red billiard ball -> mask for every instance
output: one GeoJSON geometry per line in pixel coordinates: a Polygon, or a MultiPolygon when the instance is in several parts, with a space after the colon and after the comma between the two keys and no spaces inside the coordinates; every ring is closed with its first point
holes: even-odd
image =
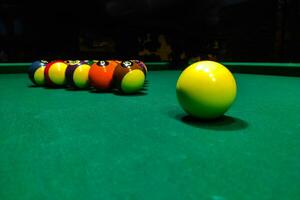
{"type": "Polygon", "coordinates": [[[49,62],[46,66],[44,72],[45,79],[48,86],[61,86],[65,85],[66,81],[65,73],[67,66],[67,64],[62,60],[54,60],[56,61],[49,62]]]}
{"type": "Polygon", "coordinates": [[[93,87],[98,90],[107,90],[112,88],[113,78],[114,71],[117,65],[117,62],[110,60],[101,60],[97,62],[93,64],[92,64],[91,68],[89,72],[89,76],[90,82],[93,87]]]}
{"type": "Polygon", "coordinates": [[[119,92],[131,94],[129,93],[136,93],[138,92],[143,88],[145,80],[145,75],[140,66],[135,62],[128,60],[129,61],[124,61],[118,64],[115,69],[113,79],[115,87],[119,90],[119,92]]]}

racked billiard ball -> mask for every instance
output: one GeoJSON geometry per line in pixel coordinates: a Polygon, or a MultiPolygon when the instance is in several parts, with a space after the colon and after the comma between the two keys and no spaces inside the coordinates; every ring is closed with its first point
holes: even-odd
{"type": "Polygon", "coordinates": [[[91,68],[89,72],[89,76],[90,82],[93,87],[98,90],[107,90],[112,88],[113,78],[114,71],[117,65],[118,64],[114,61],[110,60],[100,60],[91,65],[91,68]]]}
{"type": "Polygon", "coordinates": [[[67,66],[67,64],[62,60],[54,60],[56,61],[49,62],[46,66],[44,72],[45,79],[48,86],[61,86],[65,85],[66,81],[65,73],[67,66]]]}
{"type": "Polygon", "coordinates": [[[29,68],[28,69],[28,74],[31,81],[36,85],[41,86],[45,84],[44,70],[45,70],[46,65],[48,62],[44,60],[40,60],[33,62],[29,68]]]}
{"type": "Polygon", "coordinates": [[[115,69],[113,79],[115,87],[120,91],[120,92],[129,94],[138,92],[143,88],[145,81],[145,75],[144,73],[138,65],[138,64],[132,61],[128,60],[129,61],[124,61],[118,64],[115,69]]]}
{"type": "Polygon", "coordinates": [[[67,85],[73,88],[77,88],[82,89],[87,88],[89,85],[89,71],[91,67],[87,63],[79,61],[73,61],[68,64],[66,71],[66,75],[67,85]]]}
{"type": "Polygon", "coordinates": [[[234,77],[230,71],[224,66],[218,62],[210,61],[199,61],[187,67],[180,75],[177,81],[176,89],[177,97],[179,103],[185,112],[194,117],[202,119],[212,119],[217,118],[223,115],[230,107],[233,103],[235,99],[236,95],[236,83],[234,77]]]}

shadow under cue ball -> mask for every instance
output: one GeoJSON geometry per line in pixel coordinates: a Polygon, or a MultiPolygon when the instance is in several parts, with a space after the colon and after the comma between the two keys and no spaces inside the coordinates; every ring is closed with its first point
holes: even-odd
{"type": "Polygon", "coordinates": [[[67,85],[73,88],[77,88],[81,89],[88,88],[89,84],[89,71],[91,67],[86,63],[83,61],[72,61],[74,62],[70,62],[67,67],[66,72],[67,85]]]}
{"type": "Polygon", "coordinates": [[[138,92],[143,88],[145,80],[145,75],[144,73],[137,64],[137,63],[130,61],[123,61],[117,65],[114,71],[113,79],[114,85],[119,91],[120,92],[127,94],[137,93],[138,92]]]}
{"type": "Polygon", "coordinates": [[[188,114],[197,118],[206,119],[212,119],[217,118],[221,116],[230,108],[234,101],[236,97],[236,92],[237,88],[235,79],[231,72],[224,66],[218,62],[210,61],[199,61],[187,67],[180,75],[177,81],[176,90],[177,98],[181,106],[188,114]]]}
{"type": "Polygon", "coordinates": [[[33,62],[29,68],[28,69],[28,74],[30,79],[34,84],[39,86],[43,86],[45,83],[44,71],[46,66],[48,62],[44,60],[40,60],[33,62]]]}

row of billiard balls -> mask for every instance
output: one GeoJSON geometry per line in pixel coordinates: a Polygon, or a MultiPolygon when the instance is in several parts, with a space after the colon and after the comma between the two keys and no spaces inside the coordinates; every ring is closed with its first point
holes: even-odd
{"type": "Polygon", "coordinates": [[[112,89],[116,89],[123,93],[137,93],[143,88],[147,72],[147,68],[143,61],[135,60],[128,60],[124,61],[112,60],[95,60],[91,61],[87,60],[57,60],[49,62],[43,60],[39,60],[32,63],[28,70],[28,74],[31,81],[36,85],[50,87],[58,87],[67,86],[76,89],[85,89],[91,87],[91,86],[97,90],[104,91],[112,89]]]}

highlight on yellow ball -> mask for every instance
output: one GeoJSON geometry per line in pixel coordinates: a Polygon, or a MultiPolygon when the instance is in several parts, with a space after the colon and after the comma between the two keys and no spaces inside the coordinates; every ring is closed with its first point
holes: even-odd
{"type": "Polygon", "coordinates": [[[190,115],[198,118],[205,119],[213,119],[222,116],[231,106],[235,100],[236,96],[237,90],[236,82],[234,77],[230,70],[220,63],[213,61],[199,61],[188,66],[180,75],[177,81],[176,88],[176,93],[178,101],[183,110],[190,115]]]}
{"type": "Polygon", "coordinates": [[[66,81],[65,73],[67,68],[67,64],[63,62],[55,62],[57,63],[53,63],[49,69],[49,77],[52,82],[56,85],[60,86],[65,85],[66,81]]]}

